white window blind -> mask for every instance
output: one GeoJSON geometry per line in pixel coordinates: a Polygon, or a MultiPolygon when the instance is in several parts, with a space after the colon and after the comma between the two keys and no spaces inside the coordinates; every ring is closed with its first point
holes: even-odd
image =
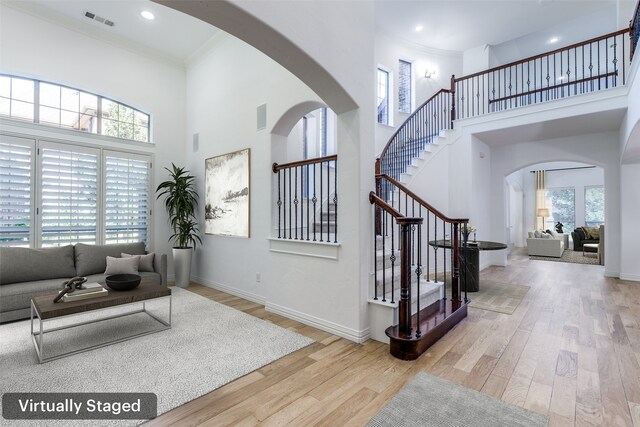
{"type": "Polygon", "coordinates": [[[32,178],[34,158],[34,141],[25,139],[12,137],[3,135],[0,140],[0,246],[8,246],[29,247],[32,237],[33,227],[31,217],[33,211],[32,188],[32,178]]]}
{"type": "Polygon", "coordinates": [[[41,146],[40,166],[41,246],[59,246],[78,243],[96,244],[97,235],[99,156],[99,150],[76,147],[59,144],[48,143],[41,146]]]}
{"type": "Polygon", "coordinates": [[[398,87],[398,106],[399,112],[406,113],[410,113],[412,100],[411,98],[412,86],[412,71],[411,69],[412,65],[410,62],[399,60],[398,87]]]}
{"type": "Polygon", "coordinates": [[[149,158],[145,156],[137,156],[110,152],[105,154],[105,243],[109,244],[116,243],[143,242],[148,243],[149,208],[150,164],[149,158]]]}

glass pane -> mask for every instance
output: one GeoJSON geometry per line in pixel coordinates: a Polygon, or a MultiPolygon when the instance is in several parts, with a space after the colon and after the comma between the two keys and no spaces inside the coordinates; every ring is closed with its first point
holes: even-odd
{"type": "Polygon", "coordinates": [[[61,108],[70,111],[75,112],[79,112],[79,91],[72,89],[62,87],[61,90],[61,108]]]}
{"type": "Polygon", "coordinates": [[[113,120],[103,119],[102,124],[102,134],[105,135],[116,137],[118,137],[118,122],[113,120]]]}
{"type": "Polygon", "coordinates": [[[131,108],[121,105],[119,107],[119,121],[127,123],[132,123],[133,121],[133,111],[131,108]]]}
{"type": "Polygon", "coordinates": [[[552,229],[557,222],[561,222],[564,226],[564,230],[568,233],[574,231],[575,227],[575,193],[574,188],[557,188],[555,189],[547,189],[546,196],[546,202],[547,206],[551,211],[551,217],[546,219],[546,228],[552,229]]]}
{"type": "Polygon", "coordinates": [[[11,78],[6,76],[1,76],[0,74],[0,95],[1,97],[10,98],[10,94],[11,78]]]}
{"type": "Polygon", "coordinates": [[[97,116],[83,114],[80,118],[79,130],[91,133],[97,133],[97,116]]]}
{"type": "Polygon", "coordinates": [[[120,138],[133,140],[134,138],[134,125],[131,123],[119,122],[118,125],[118,137],[120,138]]]}
{"type": "Polygon", "coordinates": [[[149,116],[146,114],[139,111],[134,111],[134,116],[135,124],[141,126],[148,127],[149,121],[149,116]]]}
{"type": "Polygon", "coordinates": [[[135,126],[135,138],[133,138],[137,141],[148,142],[148,131],[147,127],[135,126]]]}
{"type": "Polygon", "coordinates": [[[605,196],[603,187],[587,187],[585,190],[585,225],[590,227],[603,225],[605,220],[604,203],[605,196]]]}
{"type": "Polygon", "coordinates": [[[17,78],[12,78],[12,91],[11,95],[12,99],[34,103],[34,81],[30,80],[26,80],[17,78]]]}
{"type": "Polygon", "coordinates": [[[0,97],[0,115],[10,116],[10,100],[7,98],[0,97]]]}
{"type": "Polygon", "coordinates": [[[40,123],[59,125],[60,123],[60,110],[56,108],[41,106],[39,111],[40,117],[40,123]]]}
{"type": "Polygon", "coordinates": [[[103,98],[102,101],[102,117],[112,119],[116,119],[117,121],[118,115],[118,104],[112,101],[103,98]]]}
{"type": "Polygon", "coordinates": [[[62,110],[61,113],[61,126],[71,128],[78,129],[79,125],[79,113],[62,110]]]}
{"type": "Polygon", "coordinates": [[[25,119],[33,122],[34,116],[34,104],[30,103],[13,100],[11,102],[11,117],[14,118],[25,119]]]}
{"type": "Polygon", "coordinates": [[[97,96],[83,92],[80,92],[80,112],[84,114],[91,115],[97,115],[97,96]]]}
{"type": "Polygon", "coordinates": [[[60,107],[60,87],[56,85],[53,85],[45,83],[40,83],[40,104],[43,105],[58,108],[60,107]]]}

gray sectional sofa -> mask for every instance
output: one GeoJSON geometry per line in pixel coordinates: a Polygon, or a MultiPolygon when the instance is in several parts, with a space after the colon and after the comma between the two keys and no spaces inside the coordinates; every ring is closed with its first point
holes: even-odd
{"type": "MultiPolygon", "coordinates": [[[[107,256],[120,257],[122,253],[137,255],[146,254],[144,242],[127,244],[97,245],[78,244],[59,247],[38,249],[9,247],[0,247],[0,323],[30,317],[30,300],[32,295],[61,289],[63,281],[75,276],[85,276],[89,282],[104,283],[107,256]]],[[[167,285],[167,255],[156,254],[154,258],[154,272],[140,272],[139,275],[152,277],[160,285],[167,285]]]]}

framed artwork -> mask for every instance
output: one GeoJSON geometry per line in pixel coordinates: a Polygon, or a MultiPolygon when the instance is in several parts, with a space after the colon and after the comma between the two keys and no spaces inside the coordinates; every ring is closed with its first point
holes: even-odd
{"type": "Polygon", "coordinates": [[[250,238],[250,148],[210,158],[205,160],[205,233],[209,234],[250,238]]]}

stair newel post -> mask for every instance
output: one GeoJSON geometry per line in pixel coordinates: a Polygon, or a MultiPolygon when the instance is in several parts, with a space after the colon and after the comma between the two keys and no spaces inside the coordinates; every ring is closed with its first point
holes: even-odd
{"type": "MultiPolygon", "coordinates": [[[[375,165],[375,183],[376,195],[380,198],[385,199],[382,197],[381,180],[381,176],[380,178],[381,170],[381,159],[377,157],[375,165]]],[[[380,214],[376,216],[376,221],[375,225],[376,235],[380,235],[382,234],[380,218],[380,214]]],[[[374,209],[378,210],[381,209],[376,206],[374,209]]]]}
{"type": "Polygon", "coordinates": [[[422,218],[412,218],[403,217],[395,219],[400,227],[399,245],[400,253],[400,284],[401,288],[399,306],[399,329],[400,333],[410,336],[412,331],[411,318],[411,278],[412,274],[411,269],[411,240],[412,228],[414,225],[422,223],[422,218]]]}
{"type": "Polygon", "coordinates": [[[451,78],[451,110],[450,125],[450,129],[453,129],[453,123],[456,117],[456,113],[455,92],[456,89],[455,84],[455,75],[452,75],[451,78]]]}
{"type": "Polygon", "coordinates": [[[451,285],[452,293],[452,301],[457,302],[461,300],[460,296],[459,287],[460,256],[459,223],[453,223],[453,231],[452,235],[453,239],[452,243],[453,259],[452,277],[451,279],[452,287],[451,285]]]}

